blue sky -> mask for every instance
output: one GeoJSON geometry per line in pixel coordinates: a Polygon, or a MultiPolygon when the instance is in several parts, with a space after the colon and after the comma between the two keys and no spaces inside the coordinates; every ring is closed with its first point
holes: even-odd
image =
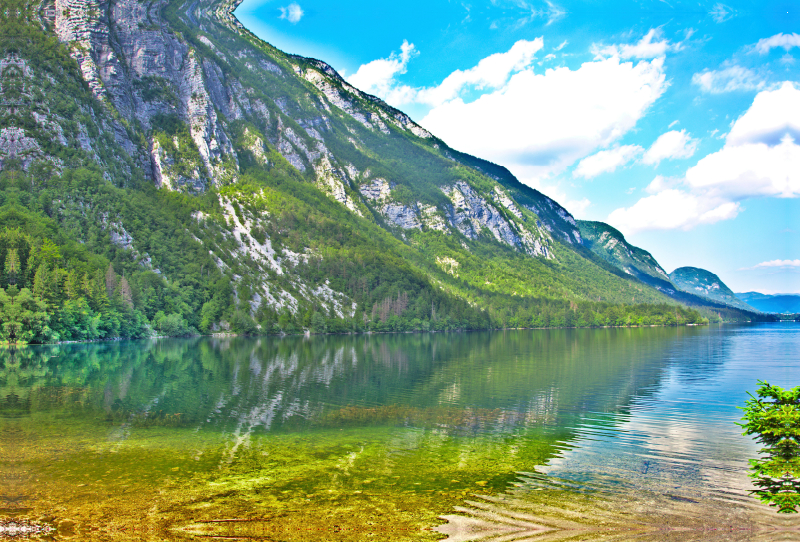
{"type": "Polygon", "coordinates": [[[630,242],[651,252],[668,271],[687,264],[714,271],[735,291],[800,292],[800,34],[800,4],[794,2],[691,2],[668,0],[594,0],[574,1],[504,0],[410,0],[402,2],[295,0],[247,0],[235,11],[242,24],[283,51],[326,60],[356,87],[384,98],[457,149],[503,164],[523,181],[561,202],[578,218],[607,221],[625,233],[630,242]]]}

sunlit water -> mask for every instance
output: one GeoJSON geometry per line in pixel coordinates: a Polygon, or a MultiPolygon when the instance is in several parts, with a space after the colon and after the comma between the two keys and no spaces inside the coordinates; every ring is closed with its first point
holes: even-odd
{"type": "Polygon", "coordinates": [[[796,519],[781,517],[749,496],[748,459],[757,456],[758,447],[736,427],[745,400],[760,379],[782,386],[800,385],[800,326],[789,324],[720,327],[576,330],[251,339],[201,339],[36,347],[0,351],[0,537],[43,536],[59,539],[187,539],[210,536],[296,540],[360,539],[557,540],[569,538],[659,540],[792,540],[800,537],[796,519]]]}

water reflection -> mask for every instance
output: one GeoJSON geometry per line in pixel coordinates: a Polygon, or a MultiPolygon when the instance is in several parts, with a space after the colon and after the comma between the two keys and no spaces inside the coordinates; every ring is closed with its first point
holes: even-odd
{"type": "Polygon", "coordinates": [[[627,407],[616,412],[587,412],[581,418],[568,448],[533,473],[523,473],[515,489],[501,499],[480,500],[461,510],[461,516],[449,516],[450,523],[439,529],[453,540],[491,539],[499,527],[510,540],[546,536],[534,530],[549,526],[548,536],[558,537],[584,530],[588,538],[601,539],[620,530],[629,532],[621,539],[654,540],[794,540],[800,537],[800,519],[778,516],[748,495],[753,486],[748,476],[748,458],[757,457],[759,446],[742,435],[736,423],[741,417],[740,407],[758,378],[773,378],[787,385],[800,379],[796,356],[800,342],[800,329],[790,324],[778,326],[723,327],[677,341],[664,351],[665,362],[657,387],[633,395],[627,407]],[[559,526],[557,519],[580,507],[592,511],[579,522],[559,526]],[[528,525],[510,528],[506,522],[526,510],[528,525]],[[570,501],[578,492],[588,499],[578,506],[570,501]],[[547,501],[561,502],[559,509],[547,509],[547,501]],[[495,519],[488,521],[485,510],[491,509],[495,519]]]}
{"type": "Polygon", "coordinates": [[[332,408],[357,405],[365,407],[400,404],[421,408],[446,405],[513,412],[516,420],[557,420],[578,411],[605,411],[623,407],[632,392],[656,383],[661,369],[663,344],[670,341],[669,335],[633,338],[623,335],[645,330],[546,331],[535,334],[515,332],[442,335],[384,335],[380,336],[266,339],[202,339],[82,345],[7,350],[1,353],[0,391],[4,417],[15,411],[43,411],[66,408],[74,416],[104,413],[107,420],[124,421],[132,416],[150,419],[180,415],[180,424],[197,428],[227,430],[245,424],[265,430],[306,423],[332,408]]]}
{"type": "MultiPolygon", "coordinates": [[[[374,508],[399,533],[428,526],[477,491],[519,503],[544,494],[557,502],[564,487],[594,495],[665,495],[682,506],[717,498],[739,503],[746,492],[746,458],[752,455],[752,444],[731,423],[748,387],[760,377],[778,383],[798,376],[789,352],[797,352],[798,336],[791,326],[767,328],[711,328],[519,331],[490,333],[166,340],[38,347],[0,351],[0,516],[46,519],[55,525],[90,525],[97,530],[123,529],[126,521],[145,515],[162,538],[173,538],[176,525],[193,525],[205,534],[230,534],[243,526],[208,527],[203,521],[269,510],[308,522],[336,521],[340,532],[374,521],[347,511],[374,508]],[[144,504],[127,496],[133,491],[152,500],[144,504]],[[502,497],[510,482],[516,489],[502,497]]],[[[264,511],[259,521],[248,523],[251,536],[277,528],[264,511]]],[[[459,517],[475,519],[474,506],[459,517]]]]}

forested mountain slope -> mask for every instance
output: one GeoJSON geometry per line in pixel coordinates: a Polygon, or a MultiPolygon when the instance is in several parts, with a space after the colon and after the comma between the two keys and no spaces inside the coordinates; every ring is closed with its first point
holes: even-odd
{"type": "Polygon", "coordinates": [[[16,0],[2,0],[0,14],[0,182],[3,188],[0,215],[0,257],[5,264],[0,285],[12,294],[5,306],[14,308],[17,291],[29,292],[38,330],[25,340],[78,339],[146,334],[232,329],[236,331],[319,331],[480,328],[515,325],[594,325],[696,321],[695,311],[665,306],[673,301],[635,278],[625,276],[585,247],[576,220],[561,205],[517,181],[506,169],[453,150],[398,111],[350,86],[324,62],[285,54],[244,30],[232,16],[233,3],[213,1],[56,0],[39,4],[16,0]]]}
{"type": "Polygon", "coordinates": [[[757,311],[752,307],[737,297],[734,293],[717,275],[706,270],[694,267],[682,267],[674,270],[670,275],[670,278],[675,285],[683,291],[706,298],[713,301],[724,303],[730,306],[744,310],[751,311],[757,311]]]}
{"type": "Polygon", "coordinates": [[[624,272],[668,294],[672,292],[675,288],[666,272],[649,252],[628,243],[621,232],[607,224],[600,222],[579,220],[577,224],[585,245],[601,258],[624,272]]]}

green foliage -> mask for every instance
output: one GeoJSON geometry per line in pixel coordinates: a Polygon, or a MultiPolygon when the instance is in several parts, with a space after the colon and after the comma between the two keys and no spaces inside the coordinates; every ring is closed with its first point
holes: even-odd
{"type": "Polygon", "coordinates": [[[134,80],[134,87],[142,93],[142,98],[148,102],[157,102],[173,106],[177,105],[178,100],[177,95],[170,82],[162,77],[152,76],[147,76],[134,80]]]}
{"type": "Polygon", "coordinates": [[[159,311],[153,319],[153,327],[160,335],[177,337],[195,335],[198,333],[190,327],[187,321],[178,314],[165,315],[164,313],[159,311]]]}
{"type": "Polygon", "coordinates": [[[48,326],[50,318],[47,311],[47,304],[40,299],[35,297],[28,288],[19,289],[14,285],[5,290],[0,287],[0,323],[2,327],[0,331],[0,339],[5,342],[14,343],[46,342],[54,336],[53,332],[48,326]]]}
{"type": "Polygon", "coordinates": [[[744,408],[743,424],[738,424],[745,429],[744,435],[755,435],[755,439],[765,447],[760,450],[763,458],[751,460],[751,476],[757,489],[750,491],[762,502],[778,508],[778,513],[797,513],[800,506],[800,386],[788,390],[760,381],[756,396],[751,396],[744,408]]]}
{"type": "Polygon", "coordinates": [[[190,179],[200,177],[204,166],[198,148],[192,137],[188,126],[175,114],[170,115],[157,115],[152,118],[153,132],[153,137],[164,151],[171,162],[166,166],[168,174],[177,178],[185,178],[190,179]]]}

